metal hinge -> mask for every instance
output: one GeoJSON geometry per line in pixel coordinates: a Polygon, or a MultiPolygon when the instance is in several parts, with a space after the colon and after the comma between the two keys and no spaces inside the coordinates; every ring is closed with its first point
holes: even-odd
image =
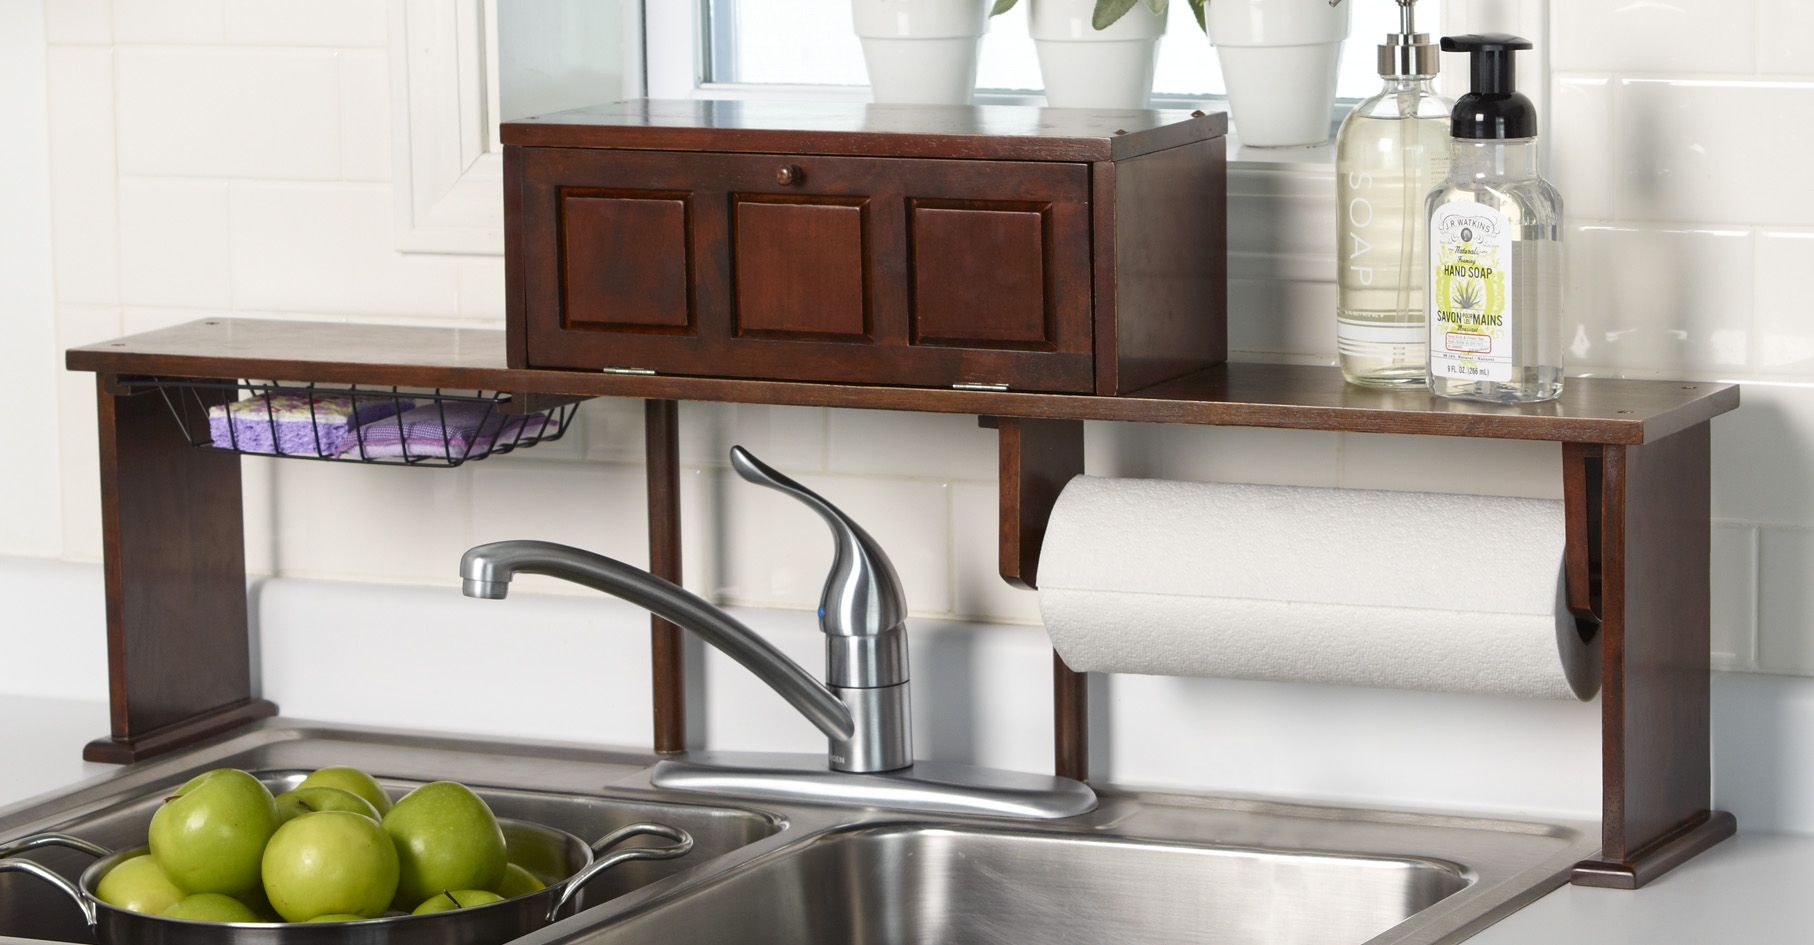
{"type": "Polygon", "coordinates": [[[657,373],[655,370],[651,369],[628,367],[605,367],[600,369],[602,373],[618,375],[647,376],[651,376],[657,373]]]}
{"type": "Polygon", "coordinates": [[[1006,383],[963,382],[951,384],[952,388],[957,390],[1005,392],[1010,388],[1006,383]]]}

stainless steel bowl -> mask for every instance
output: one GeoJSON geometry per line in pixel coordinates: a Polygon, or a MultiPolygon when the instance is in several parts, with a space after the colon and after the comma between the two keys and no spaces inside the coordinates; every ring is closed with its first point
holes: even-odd
{"type": "Polygon", "coordinates": [[[511,860],[542,876],[565,876],[541,890],[496,903],[438,913],[332,923],[210,923],[151,916],[114,907],[98,899],[93,892],[103,876],[121,862],[149,851],[144,847],[116,852],[67,834],[46,833],[0,847],[0,872],[23,872],[61,889],[81,910],[98,945],[434,945],[500,945],[553,922],[593,878],[625,861],[671,859],[687,854],[694,842],[683,829],[647,822],[624,826],[589,845],[572,834],[542,825],[499,818],[511,860]],[[43,847],[65,847],[101,857],[74,882],[36,862],[14,855],[43,847]],[[669,840],[671,845],[608,851],[627,839],[649,834],[669,840]]]}

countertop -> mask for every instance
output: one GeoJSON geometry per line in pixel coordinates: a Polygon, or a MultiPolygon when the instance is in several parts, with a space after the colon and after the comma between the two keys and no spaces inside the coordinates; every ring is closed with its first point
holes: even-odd
{"type": "MultiPolygon", "coordinates": [[[[1470,945],[1667,945],[1802,945],[1814,936],[1814,837],[1742,833],[1646,888],[1635,892],[1564,887],[1470,940],[1470,945]]],[[[114,768],[80,761],[80,745],[107,730],[106,703],[0,695],[0,717],[8,721],[0,730],[0,808],[114,768]]],[[[0,937],[0,944],[20,941],[0,937]]]]}

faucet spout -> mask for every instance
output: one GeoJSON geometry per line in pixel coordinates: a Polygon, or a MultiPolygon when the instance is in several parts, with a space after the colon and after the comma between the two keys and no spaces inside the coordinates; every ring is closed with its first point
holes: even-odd
{"type": "Polygon", "coordinates": [[[557,543],[526,540],[510,540],[479,545],[466,552],[461,561],[462,591],[468,598],[501,599],[507,595],[509,583],[516,573],[548,575],[619,597],[696,634],[753,672],[834,742],[848,742],[857,732],[850,709],[826,686],[744,624],[698,596],[666,580],[611,558],[557,543]]]}

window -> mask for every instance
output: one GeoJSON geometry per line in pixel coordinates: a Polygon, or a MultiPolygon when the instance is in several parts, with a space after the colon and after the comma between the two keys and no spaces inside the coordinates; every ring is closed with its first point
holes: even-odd
{"type": "MultiPolygon", "coordinates": [[[[705,4],[701,72],[706,87],[726,90],[766,86],[862,87],[867,83],[861,47],[854,35],[849,0],[693,0],[705,4]]],[[[1156,99],[1200,99],[1225,94],[1213,50],[1183,0],[1173,0],[1166,34],[1160,45],[1154,88],[1156,99]]],[[[978,80],[979,89],[1008,96],[1036,94],[1041,87],[1036,51],[1027,27],[1028,2],[1023,1],[1007,14],[994,18],[984,41],[978,80]]],[[[1353,5],[1351,34],[1343,58],[1337,96],[1354,101],[1378,91],[1375,48],[1398,25],[1396,4],[1347,0],[1353,5]]],[[[1418,5],[1419,31],[1438,34],[1441,2],[1426,0],[1418,5]]],[[[660,3],[683,3],[687,0],[655,0],[660,3]]]]}

